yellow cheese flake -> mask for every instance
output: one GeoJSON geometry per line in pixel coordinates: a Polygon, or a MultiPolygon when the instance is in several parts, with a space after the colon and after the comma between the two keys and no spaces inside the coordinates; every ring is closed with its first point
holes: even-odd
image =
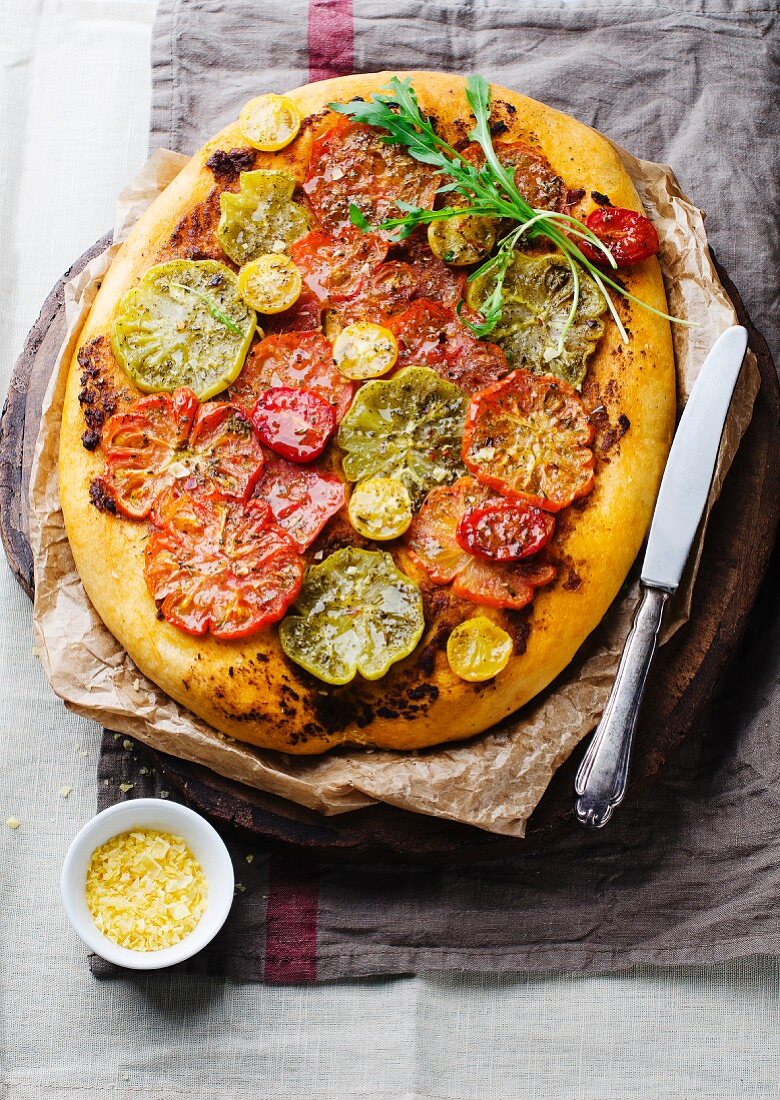
{"type": "Polygon", "coordinates": [[[137,830],[117,835],[92,853],[86,880],[86,898],[88,907],[97,928],[111,940],[121,946],[138,951],[154,951],[175,945],[194,930],[206,907],[207,883],[202,868],[182,838],[171,834],[149,830],[137,830]]]}

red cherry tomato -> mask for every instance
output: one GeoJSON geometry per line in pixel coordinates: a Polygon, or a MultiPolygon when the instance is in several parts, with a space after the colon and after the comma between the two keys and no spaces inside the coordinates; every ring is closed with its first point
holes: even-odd
{"type": "MultiPolygon", "coordinates": [[[[609,249],[618,267],[630,266],[656,254],[661,246],[657,231],[649,219],[635,211],[613,207],[600,207],[587,217],[585,224],[609,249]]],[[[609,263],[603,253],[594,246],[578,238],[577,243],[584,255],[593,263],[602,264],[609,263]]]]}
{"type": "Polygon", "coordinates": [[[260,396],[251,414],[252,420],[263,443],[276,453],[292,462],[303,463],[310,462],[321,455],[335,429],[336,423],[335,410],[326,400],[313,391],[286,387],[277,387],[268,390],[260,396]]]}
{"type": "Polygon", "coordinates": [[[456,535],[459,545],[471,554],[493,561],[515,561],[527,558],[541,550],[551,539],[555,526],[554,517],[524,500],[495,500],[466,512],[459,522],[456,535]]]}

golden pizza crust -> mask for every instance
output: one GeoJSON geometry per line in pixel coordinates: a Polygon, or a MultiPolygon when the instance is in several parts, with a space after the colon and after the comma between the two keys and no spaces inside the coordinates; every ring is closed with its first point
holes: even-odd
{"type": "MultiPolygon", "coordinates": [[[[619,305],[632,340],[625,347],[611,321],[591,363],[583,395],[590,410],[600,406],[596,489],[564,515],[557,544],[566,562],[557,583],[538,592],[525,624],[522,612],[515,620],[516,649],[525,647],[491,683],[473,685],[457,679],[446,664],[442,623],[434,621],[416,652],[376,683],[356,682],[335,690],[303,673],[282,654],[274,626],[236,643],[191,637],[159,619],[144,580],[143,557],[147,527],[100,512],[90,503],[89,484],[102,467],[101,450],[90,453],[82,447],[83,415],[79,402],[82,368],[74,356],[64,405],[59,470],[61,502],[73,554],[86,590],[99,615],[146,676],[217,729],[244,742],[294,753],[319,753],[344,741],[405,750],[466,737],[490,727],[536,695],[564,669],[613,601],[639,549],[647,528],[672,435],[675,412],[674,362],[669,323],[639,308],[619,305]]],[[[614,205],[642,210],[640,200],[616,153],[604,138],[571,118],[513,92],[493,86],[494,113],[508,126],[500,140],[523,140],[539,149],[569,186],[606,193],[614,205]]],[[[144,215],[108,271],[82,333],[80,346],[108,332],[120,297],[161,254],[182,218],[211,194],[215,179],[204,163],[216,151],[246,146],[236,123],[220,133],[201,150],[144,215]]],[[[284,167],[302,182],[312,140],[334,121],[324,104],[368,95],[388,82],[390,73],[327,80],[289,93],[307,120],[294,144],[280,154],[258,154],[257,167],[284,167]]],[[[462,142],[470,125],[463,78],[436,73],[409,72],[422,105],[449,138],[462,142]]],[[[629,289],[646,303],[667,310],[659,264],[653,258],[620,274],[629,289]]],[[[114,382],[129,396],[136,396],[126,378],[118,371],[114,382]]]]}

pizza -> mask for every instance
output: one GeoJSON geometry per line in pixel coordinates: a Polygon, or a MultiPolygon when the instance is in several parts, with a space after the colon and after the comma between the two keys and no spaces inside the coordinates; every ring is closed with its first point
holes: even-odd
{"type": "Polygon", "coordinates": [[[224,735],[268,749],[311,755],[344,743],[412,750],[481,733],[534,698],[567,666],[619,592],[646,532],[674,426],[674,359],[655,231],[614,148],[593,130],[539,103],[479,79],[416,71],[340,78],[249,101],[239,119],[206,144],[143,216],[109,268],[80,336],[68,377],[60,439],[59,488],[67,533],[85,590],[103,621],[145,676],[224,735]]]}

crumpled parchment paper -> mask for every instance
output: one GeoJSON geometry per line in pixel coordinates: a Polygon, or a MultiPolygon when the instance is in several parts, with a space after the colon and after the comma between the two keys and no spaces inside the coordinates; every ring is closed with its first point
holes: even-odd
{"type": "MultiPolygon", "coordinates": [[[[218,733],[147,680],[99,619],[81,586],[65,532],[57,485],[59,426],[68,368],[82,323],[113,255],[142,212],[187,161],[179,154],[157,149],[139,176],[118,199],[114,244],[66,286],[67,334],[45,399],[30,488],[31,535],[36,581],[34,623],[41,659],[52,686],[72,710],[167,753],[202,764],[226,776],[331,815],[383,801],[411,811],[460,821],[497,833],[523,837],[526,822],[560,764],[597,723],[607,699],[638,598],[637,582],[624,591],[555,685],[500,726],[469,741],[418,752],[343,749],[318,757],[296,757],[256,749],[218,733]]],[[[735,311],[716,274],[708,251],[703,214],[683,195],[670,167],[638,160],[618,149],[663,242],[660,257],[671,314],[699,322],[697,329],[673,326],[679,405],[682,409],[706,354],[720,332],[737,321],[735,311]]],[[[681,588],[669,607],[662,637],[666,641],[687,619],[707,519],[750,418],[759,383],[757,364],[749,351],[731,404],[705,520],[681,588]]]]}

